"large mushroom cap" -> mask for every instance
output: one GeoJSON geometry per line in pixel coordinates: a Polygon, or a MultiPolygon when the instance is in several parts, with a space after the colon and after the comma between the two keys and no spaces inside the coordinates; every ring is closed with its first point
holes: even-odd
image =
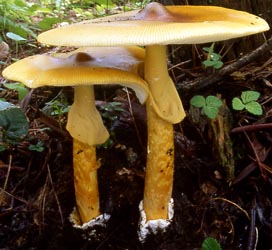
{"type": "Polygon", "coordinates": [[[150,3],[142,11],[132,11],[125,13],[78,23],[54,29],[43,33],[38,36],[38,41],[45,44],[63,46],[112,46],[127,45],[176,44],[195,44],[225,40],[249,35],[265,31],[269,29],[269,27],[265,20],[249,13],[220,7],[210,6],[163,6],[157,3],[150,3]]]}

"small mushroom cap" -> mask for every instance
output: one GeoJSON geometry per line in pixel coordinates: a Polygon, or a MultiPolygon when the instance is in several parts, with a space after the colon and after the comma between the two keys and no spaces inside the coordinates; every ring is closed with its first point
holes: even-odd
{"type": "Polygon", "coordinates": [[[59,53],[52,55],[39,55],[31,56],[16,62],[4,69],[2,73],[5,78],[23,83],[27,86],[33,88],[44,86],[75,86],[76,93],[74,102],[68,114],[67,130],[69,131],[72,137],[82,142],[90,145],[94,145],[104,143],[109,136],[107,129],[104,126],[101,117],[94,104],[93,87],[87,85],[119,84],[133,89],[141,103],[145,101],[149,92],[148,88],[144,80],[137,74],[142,66],[145,53],[144,49],[137,47],[129,47],[121,48],[117,47],[97,48],[86,47],[67,53],[59,53]]]}
{"type": "Polygon", "coordinates": [[[43,44],[63,46],[105,46],[146,45],[159,44],[163,45],[172,44],[195,44],[219,41],[245,36],[265,31],[269,29],[269,27],[265,20],[249,13],[221,7],[209,6],[167,6],[165,7],[158,3],[149,3],[142,11],[132,11],[107,17],[82,22],[50,30],[39,35],[37,40],[43,44]]]}
{"type": "Polygon", "coordinates": [[[102,48],[88,47],[78,49],[69,53],[57,53],[52,55],[44,54],[31,56],[18,61],[5,68],[2,73],[5,78],[15,81],[21,82],[31,88],[35,88],[43,86],[65,86],[88,85],[119,84],[133,89],[141,103],[145,102],[148,95],[148,88],[145,82],[140,76],[145,53],[143,48],[134,46],[132,47],[108,47],[102,48]]]}

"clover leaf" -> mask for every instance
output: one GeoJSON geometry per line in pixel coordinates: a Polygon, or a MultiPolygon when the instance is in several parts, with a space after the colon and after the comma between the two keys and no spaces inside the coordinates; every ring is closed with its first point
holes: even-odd
{"type": "Polygon", "coordinates": [[[241,98],[235,97],[232,101],[232,106],[234,110],[241,111],[245,109],[246,110],[250,113],[256,115],[261,115],[263,114],[263,110],[261,104],[260,105],[257,101],[260,96],[260,93],[256,91],[245,91],[241,93],[241,98]]]}
{"type": "Polygon", "coordinates": [[[205,97],[200,95],[196,95],[190,100],[190,104],[198,108],[202,108],[203,113],[209,118],[211,119],[215,119],[218,113],[219,109],[222,105],[222,101],[217,97],[215,96],[211,96],[211,95],[205,98],[205,97]]]}

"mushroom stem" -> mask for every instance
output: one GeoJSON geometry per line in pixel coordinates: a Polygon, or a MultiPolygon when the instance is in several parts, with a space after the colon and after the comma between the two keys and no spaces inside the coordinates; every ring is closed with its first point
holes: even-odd
{"type": "MultiPolygon", "coordinates": [[[[95,218],[100,215],[99,200],[99,196],[97,176],[97,170],[100,166],[100,162],[96,160],[96,147],[80,141],[76,139],[73,139],[73,157],[74,179],[75,195],[76,199],[77,207],[80,217],[82,223],[85,223],[95,218]]],[[[73,108],[76,107],[76,110],[80,111],[82,116],[89,116],[90,113],[95,107],[94,93],[93,86],[76,86],[75,89],[73,108]]],[[[76,123],[78,121],[72,121],[76,123]]],[[[69,115],[68,118],[69,121],[69,115]]]]}
{"type": "MultiPolygon", "coordinates": [[[[146,214],[147,220],[164,219],[168,219],[168,205],[170,201],[172,193],[174,166],[174,151],[173,124],[158,116],[153,107],[153,101],[148,97],[147,104],[147,115],[148,137],[148,150],[146,171],[144,197],[143,202],[143,207],[146,214]]],[[[166,46],[160,45],[146,46],[145,73],[145,79],[149,85],[151,94],[156,102],[157,98],[156,97],[165,95],[164,91],[167,91],[172,88],[173,83],[168,74],[167,67],[167,63],[166,46]]],[[[166,99],[165,102],[170,102],[173,100],[166,99]]],[[[164,114],[164,109],[160,111],[164,114]]]]}

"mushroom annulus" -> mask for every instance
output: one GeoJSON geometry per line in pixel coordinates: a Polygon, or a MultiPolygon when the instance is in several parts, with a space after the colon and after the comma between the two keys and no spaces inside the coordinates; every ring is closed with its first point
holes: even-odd
{"type": "Polygon", "coordinates": [[[143,9],[91,20],[69,25],[44,32],[38,36],[38,41],[44,44],[62,46],[113,46],[136,45],[145,46],[146,52],[144,67],[144,78],[150,87],[150,94],[146,104],[147,108],[148,140],[148,150],[143,205],[139,234],[140,239],[144,239],[149,232],[156,232],[160,227],[163,231],[169,224],[172,216],[171,208],[174,166],[174,147],[173,124],[181,122],[185,118],[185,113],[174,83],[168,75],[166,45],[171,44],[197,44],[220,41],[241,37],[269,30],[268,24],[261,18],[246,12],[214,6],[165,6],[154,2],[149,4],[143,9]]]}
{"type": "Polygon", "coordinates": [[[143,62],[145,51],[141,47],[132,46],[130,47],[108,47],[104,48],[88,47],[78,49],[68,53],[57,53],[50,55],[47,54],[31,56],[18,61],[5,68],[3,72],[3,76],[8,79],[21,82],[31,88],[35,88],[43,86],[74,86],[74,100],[68,114],[67,128],[73,139],[73,162],[75,194],[78,214],[79,214],[81,224],[87,223],[91,225],[94,222],[109,218],[108,214],[101,214],[99,202],[99,194],[97,176],[97,170],[101,164],[96,158],[96,145],[104,143],[108,139],[109,134],[95,105],[94,89],[93,85],[116,84],[122,85],[131,88],[135,93],[141,103],[144,103],[148,95],[148,88],[145,82],[138,74],[143,62]]]}

